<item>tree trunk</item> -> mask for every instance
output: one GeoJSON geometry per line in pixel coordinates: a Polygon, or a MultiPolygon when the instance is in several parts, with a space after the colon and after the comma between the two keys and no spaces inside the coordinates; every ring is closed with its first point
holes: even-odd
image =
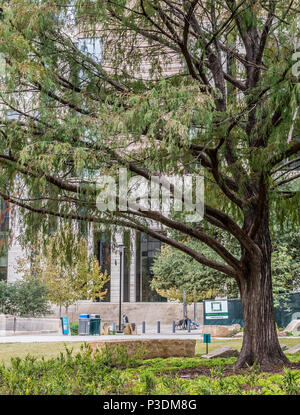
{"type": "Polygon", "coordinates": [[[259,246],[263,255],[261,258],[252,257],[247,253],[243,251],[242,260],[242,266],[243,270],[239,283],[243,312],[244,332],[242,348],[238,359],[235,365],[237,367],[242,367],[247,364],[252,365],[256,362],[263,366],[268,365],[283,365],[290,362],[283,353],[278,340],[275,323],[272,287],[271,262],[271,257],[272,249],[268,221],[268,211],[266,209],[258,231],[255,237],[255,241],[259,246]]]}

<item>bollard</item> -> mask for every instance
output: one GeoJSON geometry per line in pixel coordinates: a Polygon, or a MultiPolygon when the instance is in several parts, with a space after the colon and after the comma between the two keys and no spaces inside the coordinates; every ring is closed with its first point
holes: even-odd
{"type": "Polygon", "coordinates": [[[175,321],[173,321],[172,324],[172,333],[175,333],[175,321]]]}
{"type": "Polygon", "coordinates": [[[142,333],[145,334],[145,321],[143,321],[142,324],[142,333]]]}
{"type": "Polygon", "coordinates": [[[112,324],[112,330],[113,334],[116,334],[116,324],[114,321],[112,324]]]}
{"type": "Polygon", "coordinates": [[[160,321],[157,321],[157,333],[160,333],[160,321]]]}

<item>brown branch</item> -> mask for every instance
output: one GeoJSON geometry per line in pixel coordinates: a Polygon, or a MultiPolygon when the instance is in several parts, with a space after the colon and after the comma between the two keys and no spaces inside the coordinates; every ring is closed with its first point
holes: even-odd
{"type": "Polygon", "coordinates": [[[67,219],[78,220],[94,223],[102,223],[111,224],[137,230],[141,232],[144,232],[165,243],[178,249],[187,254],[203,265],[210,267],[236,279],[238,278],[238,274],[236,270],[229,266],[207,258],[203,255],[180,242],[172,239],[158,232],[146,227],[117,219],[102,219],[78,214],[55,211],[49,210],[51,209],[38,208],[31,206],[17,199],[16,197],[10,196],[0,191],[0,196],[6,201],[28,210],[34,213],[59,217],[67,219]]]}
{"type": "Polygon", "coordinates": [[[274,189],[280,186],[290,182],[300,177],[300,172],[288,178],[283,180],[276,184],[273,188],[274,189]]]}

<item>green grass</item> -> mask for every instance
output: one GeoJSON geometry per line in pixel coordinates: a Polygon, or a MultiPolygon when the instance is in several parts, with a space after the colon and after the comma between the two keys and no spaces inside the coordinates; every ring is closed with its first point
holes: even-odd
{"type": "MultiPolygon", "coordinates": [[[[224,340],[212,339],[212,341],[208,346],[208,352],[210,352],[220,347],[225,345],[238,350],[239,351],[240,351],[242,344],[242,339],[232,339],[224,340]]],[[[285,344],[286,346],[291,347],[295,345],[300,343],[300,339],[298,338],[283,338],[278,340],[280,344],[285,344]]],[[[198,341],[196,345],[196,348],[195,353],[201,355],[206,353],[206,345],[202,341],[198,341]]]]}
{"type": "MultiPolygon", "coordinates": [[[[63,343],[55,343],[39,344],[35,343],[35,354],[31,344],[25,344],[31,353],[24,358],[13,357],[9,364],[0,363],[0,395],[91,395],[128,395],[142,394],[155,395],[271,395],[300,395],[300,370],[285,369],[282,373],[275,374],[260,372],[259,367],[253,367],[237,373],[226,367],[234,363],[237,358],[221,358],[209,360],[197,356],[193,358],[181,357],[164,359],[160,358],[142,360],[141,355],[129,358],[125,350],[119,347],[111,354],[112,350],[108,347],[100,353],[92,354],[92,349],[79,343],[71,344],[64,348],[63,343]],[[191,373],[195,367],[199,373],[189,378],[182,377],[180,370],[191,373]],[[199,367],[203,368],[200,375],[199,367]],[[38,358],[43,354],[45,358],[38,358]]],[[[231,344],[225,340],[213,342],[211,346],[216,348],[221,344],[231,344]]],[[[300,362],[300,354],[290,356],[292,361],[300,362]]],[[[16,344],[7,344],[11,349],[16,344]]],[[[15,350],[15,354],[21,351],[15,350]]]]}
{"type": "MultiPolygon", "coordinates": [[[[38,358],[44,357],[46,359],[50,359],[58,356],[60,353],[65,351],[64,342],[50,342],[48,343],[10,343],[0,344],[0,361],[6,364],[10,364],[10,359],[13,357],[18,357],[22,359],[29,354],[38,358]]],[[[208,344],[208,351],[210,352],[221,346],[226,345],[240,351],[242,343],[242,339],[234,339],[222,340],[212,339],[212,343],[208,344]]],[[[300,339],[286,338],[278,340],[283,344],[286,344],[289,348],[299,343],[300,343],[300,339]]],[[[197,341],[195,353],[198,355],[206,354],[206,345],[201,341],[197,341]]],[[[68,348],[73,348],[74,353],[79,352],[82,342],[71,342],[66,344],[68,344],[68,348]]]]}
{"type": "MultiPolygon", "coordinates": [[[[26,357],[29,354],[38,358],[44,357],[45,359],[49,359],[57,357],[60,353],[65,351],[65,342],[48,342],[46,343],[10,343],[0,344],[0,361],[6,364],[10,364],[10,359],[18,357],[22,359],[26,357]]],[[[74,352],[79,352],[82,342],[73,342],[68,344],[68,348],[73,348],[74,352]]]]}

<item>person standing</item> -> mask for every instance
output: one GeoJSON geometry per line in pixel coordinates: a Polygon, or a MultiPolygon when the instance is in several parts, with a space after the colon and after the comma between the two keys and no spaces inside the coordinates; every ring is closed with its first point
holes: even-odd
{"type": "Polygon", "coordinates": [[[184,329],[187,329],[188,327],[189,322],[191,325],[192,321],[186,314],[184,321],[184,329]]]}
{"type": "Polygon", "coordinates": [[[127,313],[123,313],[122,318],[123,316],[123,322],[125,326],[127,323],[129,323],[129,320],[127,315],[125,314],[127,313]]]}

